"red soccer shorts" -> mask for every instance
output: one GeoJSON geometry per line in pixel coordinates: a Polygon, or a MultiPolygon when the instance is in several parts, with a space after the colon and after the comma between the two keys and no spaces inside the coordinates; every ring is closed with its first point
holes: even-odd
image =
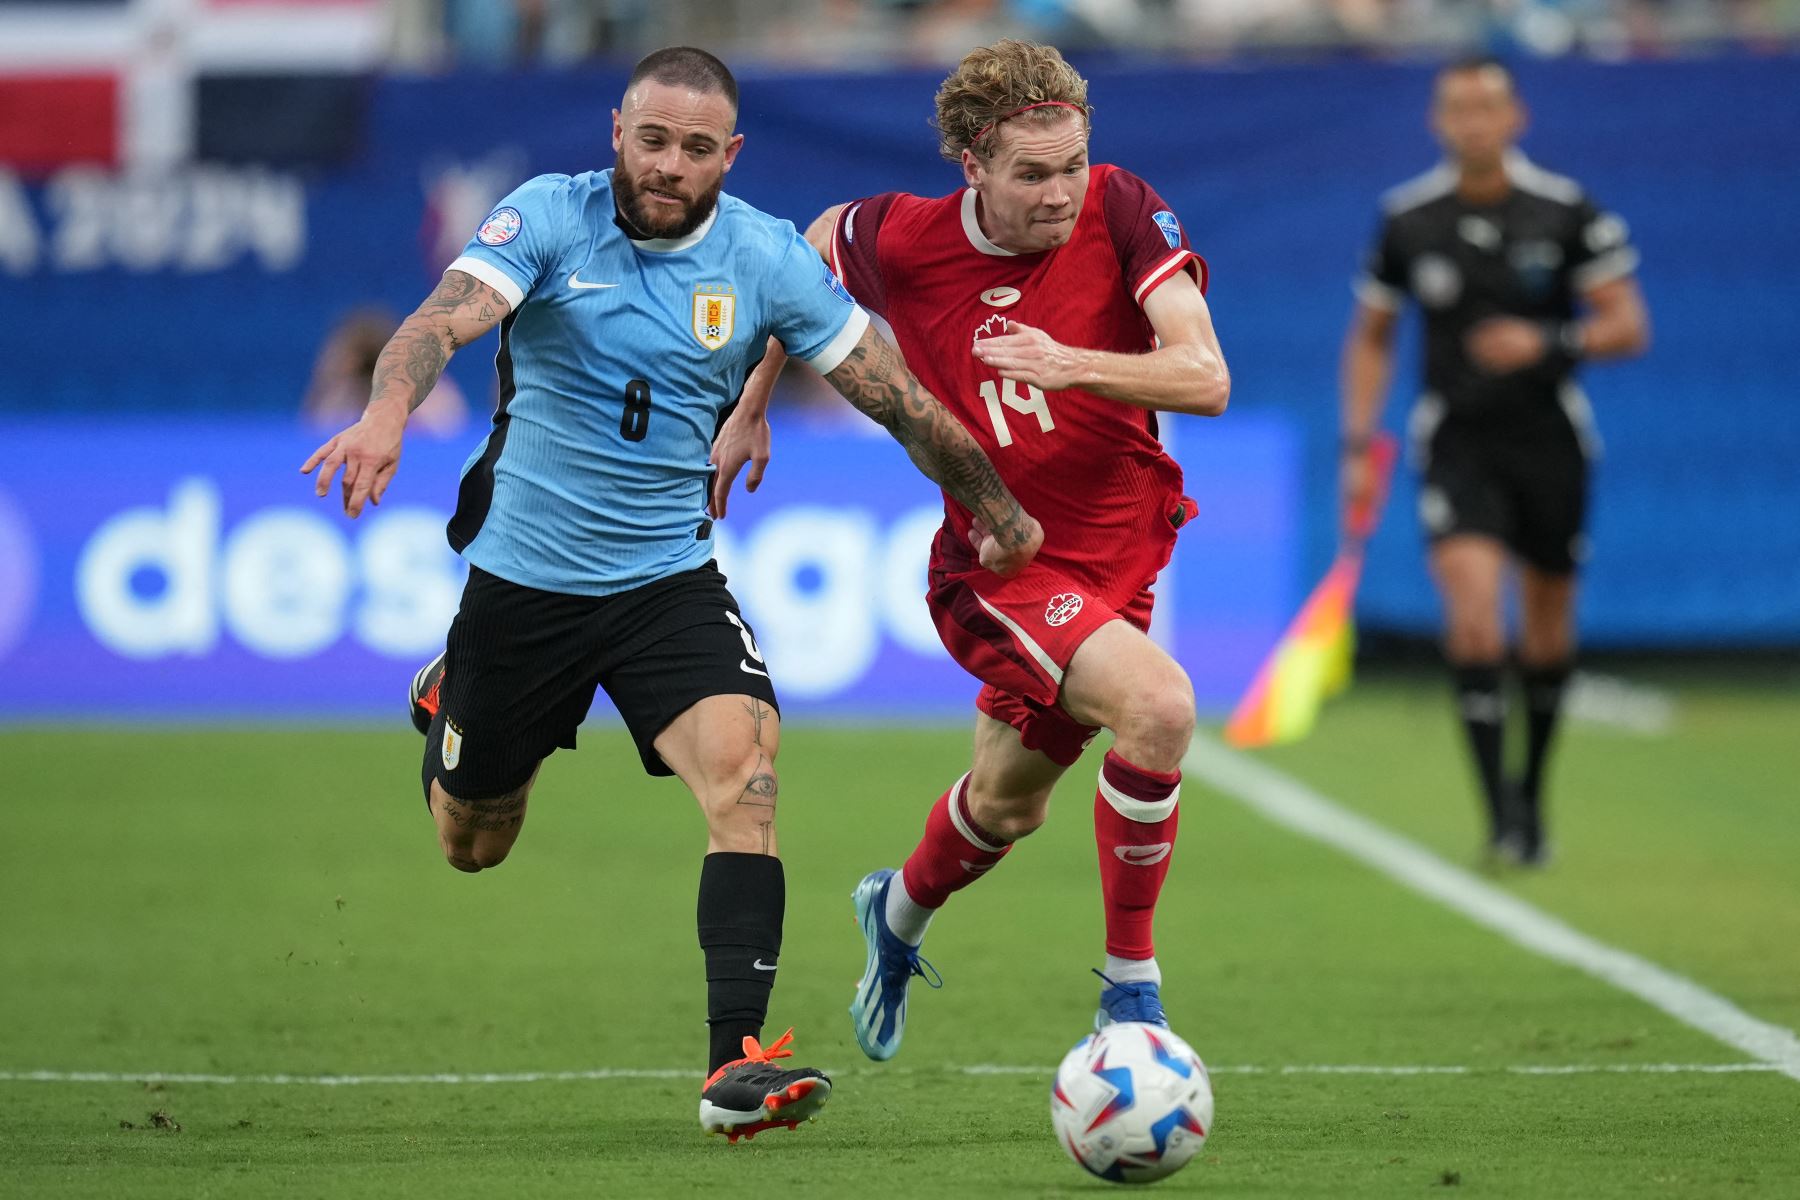
{"type": "Polygon", "coordinates": [[[1064,673],[1079,646],[1102,625],[1121,617],[1140,630],[1148,630],[1153,602],[1149,582],[1121,609],[1110,608],[1093,590],[1053,568],[1034,562],[1015,578],[1003,579],[983,569],[953,570],[934,560],[927,601],[940,638],[957,662],[984,684],[976,702],[979,710],[1018,729],[1025,748],[1039,751],[1063,767],[1074,764],[1099,729],[1079,723],[1056,704],[1064,673]]]}

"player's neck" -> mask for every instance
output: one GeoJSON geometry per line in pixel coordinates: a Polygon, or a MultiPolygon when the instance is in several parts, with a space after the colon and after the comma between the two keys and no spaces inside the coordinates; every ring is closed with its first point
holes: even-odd
{"type": "Polygon", "coordinates": [[[1492,205],[1503,201],[1511,193],[1511,182],[1503,161],[1490,164],[1461,164],[1458,169],[1457,193],[1464,202],[1476,205],[1492,205]]]}
{"type": "Polygon", "coordinates": [[[984,198],[977,189],[974,213],[977,227],[990,244],[1015,255],[1041,253],[1047,247],[1023,247],[1009,243],[996,236],[993,226],[993,221],[988,211],[984,198]]]}

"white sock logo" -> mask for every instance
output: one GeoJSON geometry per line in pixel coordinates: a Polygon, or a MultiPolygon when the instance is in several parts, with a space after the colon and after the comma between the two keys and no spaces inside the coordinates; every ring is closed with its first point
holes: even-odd
{"type": "Polygon", "coordinates": [[[1115,847],[1114,852],[1119,859],[1129,865],[1140,866],[1152,866],[1162,861],[1172,852],[1172,844],[1168,842],[1161,842],[1156,844],[1115,847]]]}

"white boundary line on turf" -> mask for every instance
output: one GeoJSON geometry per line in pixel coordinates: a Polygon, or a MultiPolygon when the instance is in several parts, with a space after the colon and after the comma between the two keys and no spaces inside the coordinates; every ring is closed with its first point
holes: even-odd
{"type": "Polygon", "coordinates": [[[1333,801],[1299,781],[1204,736],[1197,736],[1183,760],[1184,772],[1233,797],[1272,822],[1345,853],[1423,895],[1543,957],[1575,968],[1645,1001],[1678,1020],[1756,1059],[1762,1067],[1800,1080],[1800,1039],[1792,1030],[1757,1019],[1719,995],[1652,962],[1583,934],[1555,917],[1333,801]]]}
{"type": "MultiPolygon", "coordinates": [[[[0,1071],[0,1082],[147,1084],[272,1085],[332,1087],[386,1085],[472,1085],[627,1080],[698,1079],[695,1070],[647,1068],[602,1068],[576,1071],[357,1075],[233,1074],[145,1072],[0,1071]]],[[[1644,1074],[1724,1074],[1780,1071],[1776,1064],[1755,1062],[1715,1064],[1650,1063],[1498,1066],[1321,1064],[1272,1066],[1231,1065],[1208,1068],[1211,1075],[1291,1076],[1295,1075],[1464,1076],[1503,1073],[1525,1075],[1644,1074]]],[[[833,1075],[855,1076],[957,1074],[972,1076],[1015,1076],[1050,1077],[1054,1068],[993,1064],[938,1068],[864,1067],[831,1071],[833,1075]]]]}

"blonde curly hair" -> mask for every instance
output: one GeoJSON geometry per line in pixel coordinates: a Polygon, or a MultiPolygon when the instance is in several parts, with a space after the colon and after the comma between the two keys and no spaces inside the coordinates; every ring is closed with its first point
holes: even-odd
{"type": "Polygon", "coordinates": [[[1075,108],[1090,131],[1092,108],[1087,102],[1087,83],[1053,46],[1009,39],[970,52],[942,84],[936,96],[935,126],[940,134],[940,153],[951,162],[960,162],[963,149],[971,149],[982,159],[991,159],[999,144],[996,127],[1009,116],[1049,124],[1068,111],[1063,105],[1075,108]],[[1033,105],[1051,105],[1020,113],[1033,105]]]}

